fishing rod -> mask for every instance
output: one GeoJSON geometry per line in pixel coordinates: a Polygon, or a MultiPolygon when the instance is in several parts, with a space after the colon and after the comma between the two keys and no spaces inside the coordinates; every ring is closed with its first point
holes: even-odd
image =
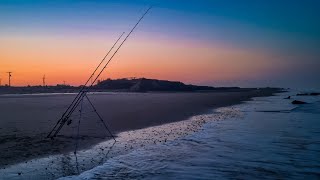
{"type": "Polygon", "coordinates": [[[57,134],[63,126],[64,123],[66,122],[77,107],[81,101],[81,97],[82,99],[86,94],[92,88],[94,84],[100,76],[104,70],[111,61],[115,55],[116,55],[118,51],[134,30],[140,22],[142,20],[152,7],[150,6],[147,10],[141,17],[125,38],[120,45],[113,54],[105,65],[101,70],[100,72],[96,77],[89,87],[88,86],[87,91],[83,91],[80,97],[76,103],[74,105],[67,115],[65,121],[58,129],[54,136],[58,135],[57,134]]]}
{"type": "Polygon", "coordinates": [[[62,117],[58,120],[56,124],[47,136],[48,139],[57,126],[65,116],[69,110],[74,104],[81,96],[81,95],[83,92],[86,86],[89,82],[90,80],[94,75],[98,69],[105,60],[106,58],[110,53],[115,46],[119,41],[124,34],[126,32],[123,32],[116,41],[113,45],[109,50],[107,53],[96,68],[88,79],[85,83],[81,88],[78,94],[77,95],[73,100],[71,104],[70,104],[66,110],[62,115],[62,117]]]}
{"type": "Polygon", "coordinates": [[[103,68],[95,79],[92,83],[90,87],[94,86],[93,85],[97,80],[101,74],[113,58],[117,53],[122,46],[126,41],[131,34],[138,25],[140,22],[142,20],[152,7],[151,5],[141,17],[135,25],[128,34],[117,49],[116,50],[110,58],[109,60],[103,68]]]}
{"type": "Polygon", "coordinates": [[[107,66],[111,61],[113,58],[117,53],[124,43],[128,38],[140,22],[142,20],[152,7],[149,7],[147,10],[141,17],[125,38],[117,49],[113,54],[105,65],[100,72],[96,77],[89,87],[88,86],[87,91],[83,91],[80,95],[80,96],[76,102],[66,116],[63,120],[63,121],[56,131],[53,136],[54,137],[58,134],[61,129],[68,120],[81,101],[81,97],[82,99],[86,94],[93,86],[94,84],[102,73],[107,66]]]}
{"type": "MultiPolygon", "coordinates": [[[[140,18],[138,21],[127,35],[120,45],[118,47],[111,57],[110,57],[108,61],[101,70],[89,87],[85,88],[85,86],[83,86],[81,90],[78,94],[77,96],[68,108],[52,130],[47,137],[50,137],[53,132],[54,131],[55,131],[52,137],[56,137],[56,136],[60,131],[64,125],[69,119],[72,114],[75,110],[81,101],[86,95],[86,93],[90,91],[94,84],[108,65],[117,53],[122,46],[130,36],[131,34],[135,29],[141,21],[150,10],[152,7],[151,5],[140,18]],[[58,127],[57,129],[56,130],[57,125],[58,127]],[[59,127],[58,125],[60,123],[59,127]]],[[[93,76],[93,74],[88,80],[86,84],[88,83],[93,76]]],[[[107,127],[108,131],[110,130],[107,127]]],[[[102,64],[101,62],[99,66],[102,64]]],[[[98,69],[97,67],[95,71],[98,69]]]]}

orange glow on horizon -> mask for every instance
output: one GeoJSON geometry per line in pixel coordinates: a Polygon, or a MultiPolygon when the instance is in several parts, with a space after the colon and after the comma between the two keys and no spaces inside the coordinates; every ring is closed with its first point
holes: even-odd
{"type": "MultiPolygon", "coordinates": [[[[199,42],[186,42],[161,38],[151,38],[133,37],[126,42],[109,66],[99,79],[131,77],[141,77],[182,81],[186,83],[197,83],[203,81],[219,81],[235,79],[239,80],[263,76],[272,72],[277,73],[272,64],[277,60],[268,56],[263,53],[210,44],[202,44],[199,42]]],[[[67,84],[76,85],[80,85],[84,83],[106,52],[113,43],[111,38],[107,41],[103,41],[98,38],[72,38],[46,37],[37,36],[33,37],[2,37],[0,60],[0,75],[2,79],[2,84],[7,83],[7,75],[3,72],[13,71],[12,82],[13,86],[42,85],[42,76],[45,74],[47,78],[46,83],[50,85],[62,84],[64,80],[67,84]]],[[[278,68],[282,68],[281,64],[278,68]]]]}

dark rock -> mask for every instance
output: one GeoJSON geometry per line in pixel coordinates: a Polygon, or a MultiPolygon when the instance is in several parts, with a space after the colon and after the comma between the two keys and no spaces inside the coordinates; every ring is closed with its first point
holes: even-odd
{"type": "Polygon", "coordinates": [[[295,95],[299,96],[308,96],[310,94],[306,93],[299,93],[295,95]]]}
{"type": "Polygon", "coordinates": [[[295,100],[291,102],[293,103],[291,104],[307,104],[307,103],[302,101],[296,100],[295,100]]]}
{"type": "Polygon", "coordinates": [[[283,98],[286,99],[291,99],[291,96],[287,96],[289,97],[283,98]]]}
{"type": "Polygon", "coordinates": [[[297,96],[316,96],[320,95],[320,93],[316,92],[312,92],[314,93],[298,93],[297,96]]]}

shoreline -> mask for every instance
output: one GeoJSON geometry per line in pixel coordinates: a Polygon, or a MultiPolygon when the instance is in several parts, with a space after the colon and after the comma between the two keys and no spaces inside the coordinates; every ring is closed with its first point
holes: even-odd
{"type": "MultiPolygon", "coordinates": [[[[211,109],[215,109],[219,107],[223,107],[241,103],[244,101],[250,100],[253,97],[266,96],[270,96],[276,93],[280,92],[280,89],[261,89],[254,92],[251,91],[247,92],[240,92],[240,97],[238,93],[225,93],[222,99],[229,97],[232,101],[223,102],[216,104],[205,104],[205,107],[197,108],[196,107],[197,111],[190,112],[186,113],[182,113],[178,115],[171,117],[172,113],[173,112],[161,114],[162,111],[155,113],[155,114],[159,116],[160,121],[144,117],[141,119],[149,119],[149,122],[144,121],[138,122],[136,126],[132,125],[127,119],[121,118],[126,121],[115,123],[111,126],[116,134],[128,131],[141,129],[171,123],[184,121],[189,118],[200,114],[205,114],[211,109]],[[123,128],[114,125],[120,125],[124,122],[127,122],[127,126],[123,128]],[[233,99],[236,94],[237,94],[238,99],[236,100],[233,99]],[[163,120],[160,119],[170,116],[170,118],[163,120]]],[[[8,156],[4,158],[2,154],[1,159],[4,159],[0,165],[1,168],[5,168],[17,163],[26,161],[26,163],[30,160],[56,154],[65,154],[73,151],[73,144],[72,139],[69,138],[61,139],[55,142],[50,141],[42,138],[46,135],[42,133],[35,133],[41,138],[33,139],[20,138],[14,137],[19,140],[15,144],[19,144],[20,140],[25,141],[31,140],[30,144],[24,144],[26,147],[21,148],[20,150],[18,145],[18,151],[13,148],[13,152],[11,153],[3,153],[8,156]],[[23,154],[19,157],[9,157],[14,155],[13,153],[19,153],[19,151],[27,151],[27,154],[23,154]],[[54,149],[49,150],[52,146],[59,146],[54,149]],[[37,143],[40,144],[36,147],[32,146],[37,143]],[[47,148],[43,148],[44,144],[48,146],[47,148]],[[26,150],[27,147],[32,149],[26,150]]],[[[106,140],[104,139],[85,139],[83,145],[79,148],[82,150],[90,148],[106,140]]],[[[152,96],[151,99],[158,99],[158,105],[162,106],[161,101],[159,101],[159,97],[155,98],[153,93],[148,94],[141,94],[147,96],[152,96]]],[[[189,93],[177,93],[183,98],[179,100],[181,101],[184,97],[188,97],[189,93]]],[[[99,95],[94,96],[92,95],[93,99],[96,99],[99,95]]],[[[130,96],[134,96],[137,94],[134,93],[130,96]]],[[[178,111],[174,111],[174,113],[178,114],[178,111]]],[[[127,96],[123,99],[128,100],[127,96]]],[[[219,95],[217,93],[213,93],[215,95],[219,95]]],[[[119,97],[114,99],[119,100],[119,97]]],[[[185,104],[189,101],[184,101],[185,104]]],[[[15,141],[15,138],[10,140],[15,141]]],[[[0,146],[3,151],[3,146],[0,146]]],[[[98,104],[99,108],[102,106],[98,104]]],[[[191,103],[193,100],[191,97],[191,103]]],[[[151,114],[154,114],[151,110],[151,114]]],[[[131,111],[126,113],[132,113],[131,111]]],[[[195,97],[196,99],[200,97],[195,97]]],[[[164,110],[169,110],[165,108],[164,110]]],[[[162,98],[160,95],[160,99],[162,98]]]]}
{"type": "MultiPolygon", "coordinates": [[[[167,91],[163,90],[159,91],[138,91],[118,90],[112,90],[96,89],[92,89],[94,90],[88,92],[88,94],[114,94],[119,93],[130,94],[136,94],[155,93],[163,94],[170,93],[168,94],[183,93],[211,93],[224,92],[222,93],[231,92],[241,92],[259,90],[263,89],[278,90],[285,90],[282,88],[273,87],[255,88],[235,88],[229,87],[231,88],[225,87],[218,87],[217,89],[209,90],[204,90],[184,91],[167,91]]],[[[27,92],[29,91],[20,92],[16,92],[12,91],[8,92],[4,92],[0,91],[0,97],[2,96],[6,97],[7,96],[25,96],[40,95],[38,96],[45,95],[43,96],[50,95],[76,95],[79,93],[80,89],[76,89],[72,91],[65,90],[57,91],[50,91],[46,92],[38,91],[27,92]]],[[[18,87],[13,87],[16,88],[18,87]]]]}
{"type": "MultiPolygon", "coordinates": [[[[102,165],[110,159],[119,157],[125,155],[142,148],[148,148],[152,146],[171,142],[175,140],[192,134],[202,130],[203,126],[207,123],[229,119],[238,117],[242,117],[242,113],[232,105],[224,107],[214,108],[204,114],[196,115],[184,120],[165,124],[148,127],[141,129],[120,132],[116,138],[117,142],[115,143],[111,140],[106,140],[98,143],[86,149],[79,150],[76,157],[72,152],[60,154],[52,155],[45,157],[34,159],[26,163],[20,163],[12,165],[7,168],[0,171],[0,176],[10,179],[43,179],[72,178],[74,176],[102,165]]],[[[247,102],[243,102],[239,104],[246,103],[247,102]]]]}
{"type": "MultiPolygon", "coordinates": [[[[280,177],[291,179],[300,179],[306,177],[313,179],[319,177],[318,168],[319,161],[314,159],[314,153],[320,148],[318,143],[319,129],[319,98],[309,97],[304,97],[303,100],[309,100],[311,104],[298,106],[292,104],[285,98],[293,92],[284,93],[278,93],[274,96],[254,98],[241,104],[215,109],[206,122],[195,132],[187,130],[188,134],[180,136],[172,141],[162,142],[145,147],[134,149],[125,154],[110,158],[106,162],[78,175],[64,177],[59,179],[124,179],[128,177],[150,179],[148,178],[165,179],[172,177],[183,177],[189,179],[199,178],[204,179],[209,179],[213,177],[219,179],[238,177],[242,179],[253,179],[260,177],[275,179],[280,177]],[[288,110],[288,113],[280,113],[284,109],[288,110]],[[304,159],[303,163],[295,164],[304,159]]],[[[163,125],[156,128],[160,132],[167,125],[163,125]]],[[[148,137],[159,137],[152,134],[148,137]]],[[[187,123],[187,120],[178,123],[187,123]]],[[[193,122],[198,121],[193,118],[193,122]]]]}

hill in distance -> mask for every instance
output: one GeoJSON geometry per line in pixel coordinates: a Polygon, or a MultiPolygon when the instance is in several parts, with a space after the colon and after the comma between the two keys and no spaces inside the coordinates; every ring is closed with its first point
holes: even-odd
{"type": "Polygon", "coordinates": [[[121,90],[133,92],[138,92],[159,91],[165,91],[172,92],[177,91],[175,92],[184,91],[207,91],[221,89],[238,89],[238,87],[218,88],[207,86],[205,86],[187,85],[181,82],[177,81],[160,80],[154,79],[141,78],[135,79],[136,78],[132,79],[122,78],[124,79],[114,79],[116,80],[108,79],[103,81],[99,81],[95,87],[94,86],[95,89],[112,90],[121,90]]]}

